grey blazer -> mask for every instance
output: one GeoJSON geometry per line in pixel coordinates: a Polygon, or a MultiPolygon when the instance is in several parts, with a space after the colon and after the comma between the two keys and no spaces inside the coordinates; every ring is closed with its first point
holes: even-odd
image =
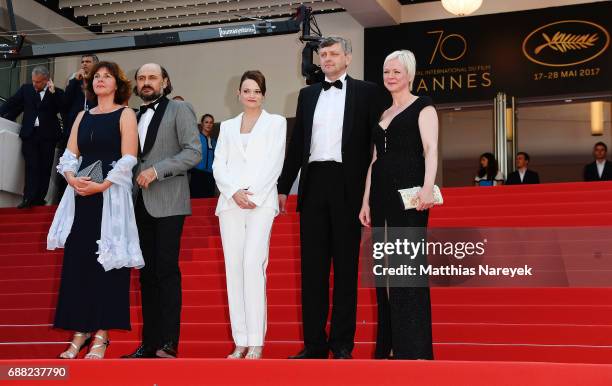
{"type": "Polygon", "coordinates": [[[134,194],[136,198],[140,188],[135,181],[140,172],[150,167],[154,167],[158,178],[150,184],[147,189],[142,189],[143,200],[146,208],[150,215],[157,218],[179,215],[191,215],[190,191],[187,172],[201,161],[202,152],[196,116],[192,106],[188,102],[169,100],[165,97],[160,103],[149,127],[143,150],[138,156],[138,163],[134,169],[134,194]],[[158,112],[160,107],[165,107],[161,121],[158,112]]]}

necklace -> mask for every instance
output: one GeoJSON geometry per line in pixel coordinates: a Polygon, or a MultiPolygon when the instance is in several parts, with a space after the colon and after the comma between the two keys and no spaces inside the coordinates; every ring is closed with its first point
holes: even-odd
{"type": "Polygon", "coordinates": [[[410,99],[409,97],[408,101],[398,106],[393,109],[393,113],[401,112],[402,111],[417,99],[410,99]]]}
{"type": "Polygon", "coordinates": [[[96,108],[98,112],[99,113],[103,114],[106,113],[111,112],[117,109],[113,106],[107,110],[103,109],[101,106],[97,106],[96,108]]]}
{"type": "Polygon", "coordinates": [[[259,115],[255,118],[248,117],[247,118],[245,114],[242,115],[240,131],[241,134],[247,134],[251,132],[256,124],[258,120],[261,115],[261,112],[259,112],[259,115]]]}

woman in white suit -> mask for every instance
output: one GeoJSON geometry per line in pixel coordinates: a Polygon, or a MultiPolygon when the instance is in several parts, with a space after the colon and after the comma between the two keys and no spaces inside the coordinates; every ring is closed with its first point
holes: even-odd
{"type": "Polygon", "coordinates": [[[276,184],[283,166],[286,136],[286,119],[281,116],[267,113],[262,107],[266,90],[265,79],[260,71],[247,71],[241,76],[238,97],[245,111],[236,117],[222,122],[213,165],[213,174],[220,193],[216,211],[219,221],[224,254],[229,308],[232,332],[235,348],[228,358],[260,359],[262,355],[266,326],[266,269],[268,261],[270,233],[274,218],[279,212],[276,184]]]}

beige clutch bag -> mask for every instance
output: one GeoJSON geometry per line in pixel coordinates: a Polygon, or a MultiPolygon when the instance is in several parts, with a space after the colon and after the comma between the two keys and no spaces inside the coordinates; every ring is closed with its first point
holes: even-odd
{"type": "MultiPolygon", "coordinates": [[[[421,188],[420,186],[410,188],[398,190],[405,210],[412,209],[416,208],[418,204],[418,200],[417,195],[421,188]]],[[[443,198],[439,188],[436,184],[433,187],[434,205],[439,205],[443,204],[443,198]]]]}

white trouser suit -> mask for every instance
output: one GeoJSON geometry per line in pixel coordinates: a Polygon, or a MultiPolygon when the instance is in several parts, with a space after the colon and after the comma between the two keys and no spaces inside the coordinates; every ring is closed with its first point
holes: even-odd
{"type": "Polygon", "coordinates": [[[243,114],[221,123],[220,135],[217,143],[213,165],[213,174],[221,195],[218,201],[216,211],[219,221],[225,261],[229,311],[234,342],[236,346],[263,346],[266,329],[266,268],[268,263],[270,234],[274,218],[279,212],[276,182],[281,172],[284,158],[286,135],[286,119],[282,116],[270,114],[263,110],[250,134],[245,148],[241,139],[240,128],[243,114]],[[258,206],[254,209],[240,209],[232,197],[239,189],[246,189],[253,194],[248,198],[258,206]]]}

